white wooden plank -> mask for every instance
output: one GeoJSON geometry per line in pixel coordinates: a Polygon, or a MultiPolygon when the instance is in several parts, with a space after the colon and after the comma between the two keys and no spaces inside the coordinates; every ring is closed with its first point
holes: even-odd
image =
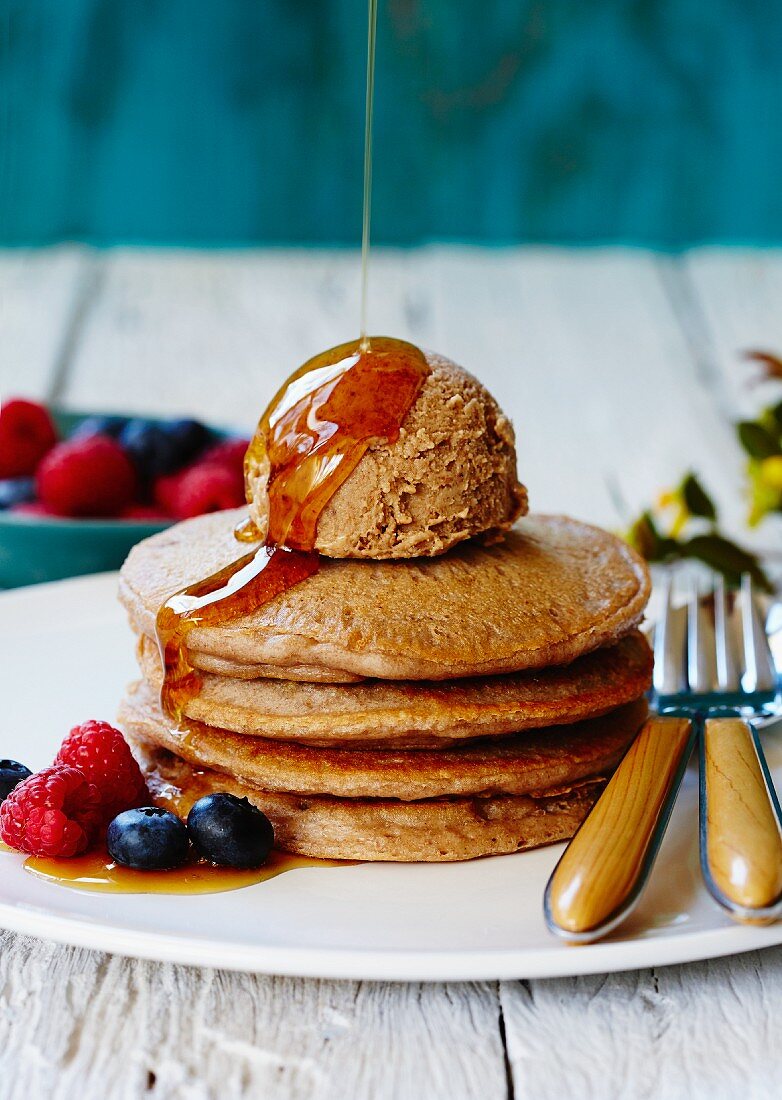
{"type": "Polygon", "coordinates": [[[761,386],[751,385],[760,372],[757,367],[747,363],[742,354],[749,349],[762,349],[782,355],[782,250],[746,250],[700,249],[689,254],[682,265],[696,308],[690,334],[696,353],[700,355],[706,368],[711,370],[722,393],[729,415],[736,419],[745,414],[752,414],[765,401],[780,400],[780,383],[761,386]]]}
{"type": "MultiPolygon", "coordinates": [[[[345,252],[259,252],[219,253],[119,251],[110,257],[101,295],[86,323],[66,392],[69,404],[90,407],[190,413],[251,428],[284,377],[314,353],[357,336],[359,271],[356,256],[345,252]]],[[[375,329],[415,337],[420,307],[410,292],[412,264],[406,253],[392,253],[373,264],[371,288],[375,329]]]]}
{"type": "Polygon", "coordinates": [[[147,1094],[158,1100],[214,1100],[244,1096],[262,1096],[267,1100],[378,1100],[425,1097],[459,1100],[481,1100],[505,1096],[505,1070],[498,1024],[497,987],[492,983],[425,986],[276,979],[132,961],[0,933],[0,1090],[5,1100],[25,1100],[44,1096],[53,1100],[131,1100],[147,1094]]]}
{"type": "Polygon", "coordinates": [[[752,348],[782,353],[782,250],[749,250],[704,248],[689,253],[674,267],[668,265],[665,280],[671,300],[678,314],[700,374],[728,426],[732,443],[727,450],[734,471],[726,493],[721,497],[722,510],[729,519],[726,525],[740,540],[762,554],[778,556],[782,542],[782,520],[777,516],[769,517],[759,528],[749,529],[746,524],[749,508],[745,454],[736,443],[735,423],[740,419],[755,416],[764,405],[781,400],[782,388],[778,382],[756,384],[761,375],[760,367],[746,360],[744,353],[752,348]]]}
{"type": "MultiPolygon", "coordinates": [[[[130,961],[2,933],[0,937],[0,1064],[4,1100],[44,1096],[54,1100],[151,1097],[175,1100],[260,1095],[274,1100],[426,1097],[435,1100],[505,1097],[506,1089],[495,986],[484,983],[424,986],[304,981],[268,978],[130,961]]],[[[778,1095],[776,1021],[782,1008],[782,950],[773,950],[682,967],[615,975],[501,984],[501,1005],[515,1098],[560,1100],[564,1096],[731,1100],[739,1093],[760,1100],[778,1095]]]]}
{"type": "Polygon", "coordinates": [[[72,246],[42,251],[0,251],[0,396],[13,395],[48,398],[63,356],[67,355],[70,324],[78,307],[83,281],[91,263],[89,254],[72,246]]]}
{"type": "Polygon", "coordinates": [[[779,1096],[778,1018],[782,1007],[782,951],[776,948],[731,958],[651,971],[526,983],[501,983],[501,1001],[517,1100],[560,1100],[563,1096],[599,1097],[631,1097],[635,1100],[733,1100],[740,1095],[752,1100],[769,1100],[779,1096]]]}

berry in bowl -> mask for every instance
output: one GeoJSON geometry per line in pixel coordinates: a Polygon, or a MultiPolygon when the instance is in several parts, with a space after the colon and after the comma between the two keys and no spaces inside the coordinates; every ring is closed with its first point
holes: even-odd
{"type": "Polygon", "coordinates": [[[12,587],[119,568],[132,545],[178,520],[243,504],[243,457],[249,441],[191,419],[162,419],[114,415],[90,415],[51,410],[36,402],[16,398],[5,400],[0,408],[0,587],[12,587]]]}

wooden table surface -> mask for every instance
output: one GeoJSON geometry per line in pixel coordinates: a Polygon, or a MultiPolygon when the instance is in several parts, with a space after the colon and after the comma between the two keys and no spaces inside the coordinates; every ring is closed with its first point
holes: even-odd
{"type": "MultiPolygon", "coordinates": [[[[134,961],[0,932],[0,1096],[4,1098],[302,1098],[524,1098],[613,1097],[777,1097],[782,1089],[777,1017],[782,1011],[782,948],[680,967],[572,979],[428,985],[278,979],[134,961]]],[[[615,527],[690,466],[699,471],[721,504],[728,528],[742,530],[741,459],[731,422],[766,395],[745,385],[753,371],[739,357],[748,346],[782,350],[782,253],[707,250],[676,259],[634,251],[478,250],[440,249],[378,255],[372,274],[372,328],[438,349],[477,373],[493,390],[517,426],[520,471],[536,510],[560,510],[615,527]]],[[[101,253],[65,248],[43,253],[0,253],[0,392],[41,396],[72,407],[189,413],[249,429],[281,378],[311,354],[356,334],[358,274],[355,254],[287,252],[212,254],[144,251],[101,253]]],[[[773,524],[756,537],[780,546],[773,524]]]]}

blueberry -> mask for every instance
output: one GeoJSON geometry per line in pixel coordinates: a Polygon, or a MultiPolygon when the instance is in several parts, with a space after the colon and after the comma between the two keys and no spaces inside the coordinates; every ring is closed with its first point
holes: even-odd
{"type": "Polygon", "coordinates": [[[18,784],[29,777],[32,773],[27,767],[14,760],[6,759],[0,760],[0,803],[4,800],[18,784]]]}
{"type": "Polygon", "coordinates": [[[199,855],[215,864],[240,868],[251,868],[259,866],[266,860],[274,842],[274,832],[271,823],[265,815],[245,798],[240,798],[227,793],[213,793],[202,798],[193,805],[188,816],[187,825],[191,839],[199,855]]]}
{"type": "Polygon", "coordinates": [[[168,811],[158,807],[146,807],[124,811],[115,818],[108,827],[106,840],[109,854],[115,862],[139,870],[163,870],[180,866],[187,858],[189,846],[187,829],[181,820],[168,811]]]}
{"type": "Polygon", "coordinates": [[[0,510],[8,509],[14,505],[31,501],[35,499],[35,482],[33,478],[21,477],[16,478],[0,480],[0,510]]]}
{"type": "Polygon", "coordinates": [[[164,430],[176,445],[179,465],[185,465],[194,459],[199,453],[203,451],[212,440],[212,433],[202,422],[192,419],[177,419],[163,425],[164,430]]]}
{"type": "Polygon", "coordinates": [[[139,418],[128,421],[119,437],[120,444],[131,459],[142,481],[148,482],[159,476],[171,473],[180,465],[177,443],[175,438],[169,434],[164,426],[139,418]]]}
{"type": "Polygon", "coordinates": [[[70,434],[70,439],[82,439],[97,435],[105,435],[115,439],[119,437],[128,422],[128,417],[103,415],[96,415],[87,417],[78,423],[70,434]]]}

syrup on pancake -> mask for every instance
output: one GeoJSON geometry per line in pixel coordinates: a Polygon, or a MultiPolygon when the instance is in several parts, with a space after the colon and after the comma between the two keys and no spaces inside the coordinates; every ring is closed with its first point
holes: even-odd
{"type": "MultiPolygon", "coordinates": [[[[290,377],[263,414],[248,452],[254,462],[268,462],[269,525],[263,544],[220,571],[183,589],[167,600],[157,614],[156,631],[165,675],[160,699],[163,711],[178,722],[188,699],[200,691],[201,675],[188,658],[187,635],[197,625],[224,623],[251,612],[318,571],[319,556],[313,552],[319,514],[374,441],[394,441],[430,370],[422,351],[404,341],[383,337],[341,345],[312,358],[290,377]]],[[[241,541],[258,540],[262,534],[251,523],[237,529],[241,541]]]]}

